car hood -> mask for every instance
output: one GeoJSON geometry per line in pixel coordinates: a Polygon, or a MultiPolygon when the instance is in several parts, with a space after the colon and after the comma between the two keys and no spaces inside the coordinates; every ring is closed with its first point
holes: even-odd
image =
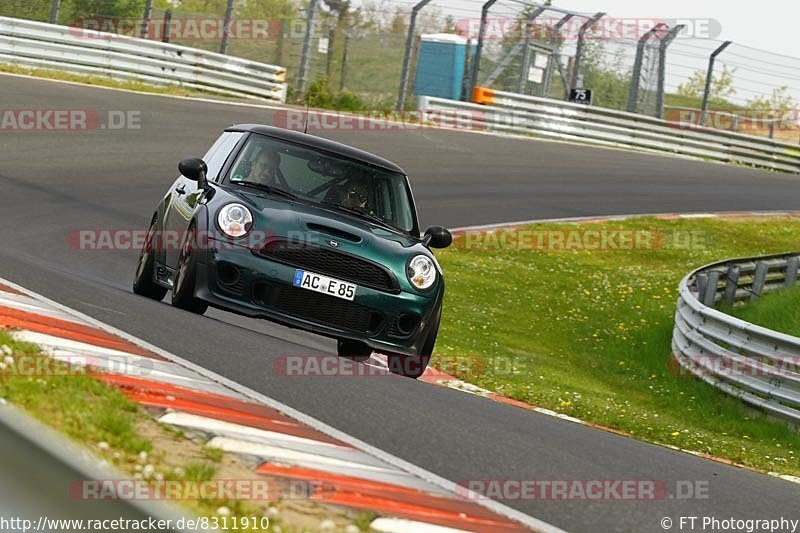
{"type": "Polygon", "coordinates": [[[275,239],[300,239],[311,243],[334,248],[342,252],[355,254],[381,263],[400,273],[404,272],[407,258],[420,252],[433,258],[431,252],[416,238],[384,228],[357,217],[334,209],[248,191],[236,191],[234,195],[251,208],[255,217],[254,228],[267,233],[268,240],[275,239]]]}

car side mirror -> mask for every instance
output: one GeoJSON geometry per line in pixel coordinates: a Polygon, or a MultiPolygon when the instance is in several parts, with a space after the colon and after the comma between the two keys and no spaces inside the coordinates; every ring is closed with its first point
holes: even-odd
{"type": "Polygon", "coordinates": [[[206,175],[208,170],[205,162],[199,158],[186,158],[181,160],[178,166],[180,173],[185,177],[190,180],[198,182],[198,189],[207,189],[207,182],[206,175]]]}
{"type": "Polygon", "coordinates": [[[453,238],[449,230],[441,226],[431,226],[426,229],[423,238],[424,245],[434,248],[446,248],[451,245],[453,238]]]}

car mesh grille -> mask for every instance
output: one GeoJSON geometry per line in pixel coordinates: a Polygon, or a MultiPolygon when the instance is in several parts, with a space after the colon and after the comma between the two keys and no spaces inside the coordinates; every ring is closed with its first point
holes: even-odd
{"type": "Polygon", "coordinates": [[[258,282],[254,285],[253,298],[256,303],[270,309],[299,318],[349,331],[367,334],[378,332],[384,325],[384,316],[381,312],[353,302],[327,295],[291,286],[268,282],[258,282]]]}
{"type": "Polygon", "coordinates": [[[264,246],[258,253],[272,260],[333,277],[380,290],[391,291],[398,290],[394,277],[385,269],[373,263],[342,253],[317,246],[286,241],[274,241],[264,246]]]}

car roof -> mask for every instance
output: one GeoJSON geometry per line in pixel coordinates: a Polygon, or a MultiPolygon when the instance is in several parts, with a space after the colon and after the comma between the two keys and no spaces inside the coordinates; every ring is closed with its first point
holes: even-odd
{"type": "Polygon", "coordinates": [[[403,169],[394,163],[376,155],[347,145],[317,136],[277,127],[255,124],[241,124],[227,128],[225,132],[252,132],[326,151],[334,153],[352,159],[367,163],[389,170],[406,174],[403,169]]]}

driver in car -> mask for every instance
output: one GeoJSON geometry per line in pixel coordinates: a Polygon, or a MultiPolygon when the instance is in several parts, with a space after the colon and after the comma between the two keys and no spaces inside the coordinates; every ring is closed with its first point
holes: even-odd
{"type": "Polygon", "coordinates": [[[278,186],[280,177],[279,173],[280,157],[278,153],[267,147],[265,147],[258,153],[252,162],[252,167],[247,179],[253,181],[266,185],[273,186],[278,186]]]}
{"type": "Polygon", "coordinates": [[[364,210],[368,212],[367,205],[369,197],[369,186],[366,180],[360,179],[353,179],[340,188],[340,196],[339,201],[341,205],[347,208],[354,208],[364,210]]]}

